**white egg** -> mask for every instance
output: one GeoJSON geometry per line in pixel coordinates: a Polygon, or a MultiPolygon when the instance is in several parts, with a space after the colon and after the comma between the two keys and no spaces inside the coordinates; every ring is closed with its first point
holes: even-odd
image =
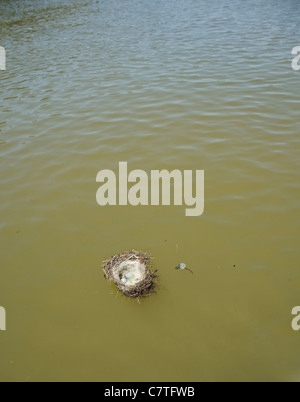
{"type": "Polygon", "coordinates": [[[126,273],[125,276],[125,278],[130,279],[133,277],[132,273],[126,273]]]}
{"type": "Polygon", "coordinates": [[[127,284],[125,283],[127,282],[125,278],[122,278],[121,281],[123,284],[127,284]]]}

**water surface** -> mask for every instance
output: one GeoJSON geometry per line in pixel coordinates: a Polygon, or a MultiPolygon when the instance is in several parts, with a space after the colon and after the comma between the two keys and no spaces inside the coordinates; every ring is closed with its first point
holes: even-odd
{"type": "Polygon", "coordinates": [[[300,2],[296,0],[213,0],[208,2],[203,0],[52,0],[7,0],[0,3],[0,43],[7,51],[7,71],[0,71],[0,236],[1,242],[0,273],[0,304],[7,310],[7,331],[0,333],[0,379],[12,381],[90,380],[95,381],[189,381],[300,380],[300,334],[291,330],[292,308],[300,304],[299,287],[299,111],[300,73],[292,70],[292,47],[299,45],[300,2]],[[196,218],[185,217],[184,207],[99,207],[96,202],[96,173],[102,169],[117,170],[119,161],[127,161],[130,169],[205,170],[205,214],[196,218]],[[102,278],[101,261],[118,252],[132,248],[144,250],[154,256],[154,266],[159,269],[161,286],[157,295],[141,302],[124,299],[102,278]],[[174,266],[183,261],[195,272],[174,271],[174,266]]]}

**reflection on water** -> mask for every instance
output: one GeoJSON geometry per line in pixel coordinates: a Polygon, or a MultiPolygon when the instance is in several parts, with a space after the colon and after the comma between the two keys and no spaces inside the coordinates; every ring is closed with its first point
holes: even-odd
{"type": "Polygon", "coordinates": [[[1,260],[0,301],[7,311],[7,331],[0,334],[0,380],[149,380],[299,380],[299,334],[291,329],[291,309],[299,304],[299,93],[300,74],[291,68],[291,49],[298,44],[299,2],[295,0],[261,1],[130,0],[126,1],[83,0],[29,1],[8,0],[0,3],[0,44],[7,50],[7,71],[0,71],[0,178],[1,194],[0,215],[1,260]],[[127,161],[132,169],[205,170],[205,214],[198,218],[185,217],[181,207],[99,207],[96,202],[96,173],[102,169],[116,170],[119,161],[127,161]],[[161,288],[157,295],[138,303],[122,297],[102,279],[101,261],[118,252],[134,248],[153,254],[160,276],[161,288]],[[195,275],[173,268],[183,260],[195,275]]]}

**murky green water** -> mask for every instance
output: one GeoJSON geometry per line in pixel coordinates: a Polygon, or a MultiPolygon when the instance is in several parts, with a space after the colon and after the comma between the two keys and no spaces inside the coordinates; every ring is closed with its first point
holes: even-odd
{"type": "Polygon", "coordinates": [[[7,0],[0,3],[0,43],[7,51],[7,71],[0,71],[0,186],[1,192],[0,215],[0,303],[7,311],[7,332],[0,331],[0,380],[20,381],[78,380],[107,381],[300,380],[300,333],[291,330],[292,308],[300,304],[299,243],[299,114],[300,72],[291,70],[292,48],[299,45],[300,2],[296,0],[245,1],[159,0],[56,0],[7,0]],[[185,217],[184,207],[99,207],[96,202],[96,173],[102,169],[117,170],[119,161],[127,161],[130,169],[205,170],[205,214],[198,218],[185,217]],[[121,297],[103,278],[100,262],[118,252],[133,248],[148,252],[155,257],[154,264],[159,269],[161,286],[157,295],[138,303],[121,297]],[[183,261],[195,272],[175,271],[174,266],[183,261]]]}

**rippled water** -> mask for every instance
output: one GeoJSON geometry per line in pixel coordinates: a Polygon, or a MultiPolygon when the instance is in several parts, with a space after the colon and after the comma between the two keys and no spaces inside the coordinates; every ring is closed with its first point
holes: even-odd
{"type": "Polygon", "coordinates": [[[0,184],[1,192],[0,215],[1,262],[0,275],[0,303],[7,311],[7,332],[0,332],[0,380],[40,381],[45,380],[149,381],[254,380],[300,380],[300,334],[291,330],[292,308],[300,304],[299,287],[299,111],[300,73],[292,70],[292,47],[299,45],[300,4],[298,0],[211,0],[110,0],[23,0],[7,0],[0,3],[0,43],[7,51],[7,71],[0,71],[0,184]],[[96,202],[96,173],[103,168],[117,171],[119,161],[127,161],[130,169],[181,169],[205,169],[205,214],[196,218],[185,217],[183,207],[99,207],[96,202]],[[121,297],[103,278],[101,261],[120,251],[133,248],[145,250],[155,257],[154,263],[160,274],[161,287],[157,295],[138,303],[121,297]],[[174,271],[174,266],[183,261],[195,272],[174,271]]]}

